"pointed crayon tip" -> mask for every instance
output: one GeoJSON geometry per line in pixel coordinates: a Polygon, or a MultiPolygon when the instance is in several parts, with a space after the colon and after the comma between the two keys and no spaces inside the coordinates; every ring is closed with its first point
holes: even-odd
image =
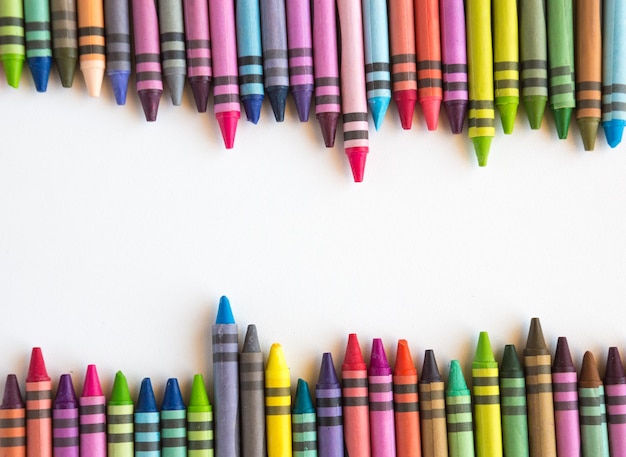
{"type": "Polygon", "coordinates": [[[146,121],[151,122],[156,121],[158,112],[159,104],[162,94],[162,90],[156,89],[147,89],[138,91],[138,95],[145,115],[146,121]]]}
{"type": "Polygon", "coordinates": [[[116,102],[117,106],[122,106],[126,103],[128,84],[129,80],[130,72],[124,71],[117,71],[109,73],[109,78],[116,102]]]}
{"type": "Polygon", "coordinates": [[[11,58],[3,60],[3,67],[5,72],[6,78],[8,85],[14,88],[18,88],[22,73],[24,60],[21,58],[11,58]]]}
{"type": "Polygon", "coordinates": [[[617,146],[621,143],[624,129],[626,122],[621,120],[610,120],[612,121],[603,122],[603,127],[607,141],[607,142],[611,148],[615,148],[617,146]]]}
{"type": "Polygon", "coordinates": [[[394,100],[396,104],[402,128],[405,130],[410,130],[412,126],[413,117],[417,100],[417,90],[403,90],[401,91],[394,92],[394,100]]]}
{"type": "Polygon", "coordinates": [[[210,78],[207,76],[193,76],[188,78],[191,87],[194,100],[198,113],[204,113],[207,111],[208,99],[210,92],[210,78]]]}
{"type": "Polygon", "coordinates": [[[595,359],[593,355],[590,351],[586,351],[584,355],[579,379],[579,387],[584,388],[594,388],[599,387],[602,383],[596,363],[595,359]]]}
{"type": "Polygon", "coordinates": [[[561,108],[553,110],[553,115],[559,139],[567,139],[573,108],[561,108]]]}
{"type": "Polygon", "coordinates": [[[553,366],[552,368],[553,372],[561,373],[564,372],[576,372],[576,367],[575,369],[566,337],[558,337],[553,366]]]}
{"type": "Polygon", "coordinates": [[[55,60],[61,83],[64,88],[70,88],[72,87],[76,71],[77,63],[77,59],[69,57],[65,58],[60,56],[59,58],[55,58],[55,60]]]}
{"type": "Polygon", "coordinates": [[[515,347],[512,343],[505,345],[500,372],[500,378],[516,378],[524,376],[524,372],[515,347]]]}
{"type": "Polygon", "coordinates": [[[258,338],[256,326],[253,324],[249,324],[247,328],[246,334],[244,340],[242,351],[242,353],[257,353],[261,352],[260,342],[258,338]]]}
{"type": "Polygon", "coordinates": [[[297,382],[296,394],[295,395],[292,412],[294,414],[302,414],[311,413],[315,412],[311,397],[310,390],[307,382],[300,378],[299,378],[297,382]]]}
{"type": "Polygon", "coordinates": [[[226,112],[216,113],[216,116],[224,142],[226,149],[232,149],[234,145],[235,138],[238,121],[240,117],[240,113],[237,111],[230,111],[226,112]]]}
{"type": "Polygon", "coordinates": [[[266,93],[271,105],[275,118],[276,122],[283,122],[284,120],[285,108],[288,91],[288,87],[284,86],[277,86],[273,87],[266,88],[266,93]]]}
{"type": "Polygon", "coordinates": [[[375,128],[378,131],[381,127],[390,102],[390,97],[374,97],[367,100],[370,108],[374,122],[375,128]]]}
{"type": "Polygon", "coordinates": [[[487,332],[481,331],[479,335],[476,351],[475,357],[474,361],[479,363],[484,362],[495,362],[495,359],[489,337],[487,332]]]}
{"type": "Polygon", "coordinates": [[[468,100],[459,100],[455,101],[444,102],[444,107],[447,115],[451,130],[453,134],[458,134],[462,133],[466,118],[468,107],[468,100]]]}
{"type": "Polygon", "coordinates": [[[52,407],[59,409],[66,409],[77,408],[78,402],[75,392],[71,376],[70,374],[63,374],[60,378],[54,402],[52,407]]]}
{"type": "Polygon", "coordinates": [[[334,365],[331,352],[323,353],[322,360],[319,375],[318,381],[318,385],[337,385],[339,382],[337,374],[334,365]]]}
{"type": "Polygon", "coordinates": [[[353,176],[354,182],[362,182],[364,177],[365,165],[368,152],[368,147],[354,147],[352,148],[347,148],[346,152],[350,166],[353,176]]]}
{"type": "Polygon", "coordinates": [[[0,409],[16,409],[25,407],[20,390],[19,383],[16,374],[8,374],[6,380],[2,403],[0,409]]]}
{"type": "Polygon", "coordinates": [[[180,410],[185,409],[184,403],[177,379],[175,378],[171,378],[167,380],[167,381],[163,399],[161,407],[162,410],[180,410]]]}
{"type": "Polygon", "coordinates": [[[387,359],[382,339],[376,337],[373,341],[368,374],[371,376],[383,376],[390,375],[392,371],[387,359]]]}
{"type": "Polygon", "coordinates": [[[87,90],[89,96],[96,98],[100,96],[103,79],[105,70],[104,66],[84,66],[84,64],[81,64],[81,69],[87,90]]]}
{"type": "Polygon", "coordinates": [[[124,375],[122,371],[118,371],[115,376],[115,377],[109,402],[109,404],[115,405],[119,405],[132,404],[132,400],[126,377],[124,375]]]}
{"type": "Polygon", "coordinates": [[[203,378],[202,374],[195,374],[193,380],[189,403],[188,408],[190,412],[206,410],[210,405],[206,389],[203,378]]]}
{"type": "Polygon", "coordinates": [[[220,298],[216,320],[216,324],[235,324],[235,322],[229,300],[225,295],[220,298]]]}
{"type": "Polygon", "coordinates": [[[270,349],[266,366],[266,370],[281,370],[288,369],[282,346],[278,343],[273,343],[270,349]]]}
{"type": "Polygon", "coordinates": [[[166,83],[170,93],[170,97],[173,105],[176,106],[180,106],[182,103],[183,91],[185,83],[186,78],[186,74],[169,74],[164,76],[165,83],[166,83]]]}
{"type": "Polygon", "coordinates": [[[472,141],[479,166],[482,167],[486,166],[492,140],[493,137],[481,136],[472,138],[472,141]]]}
{"type": "Polygon", "coordinates": [[[532,98],[524,101],[523,104],[528,117],[531,129],[536,130],[541,127],[542,121],[544,115],[546,103],[546,99],[542,98],[532,98]]]}
{"type": "Polygon", "coordinates": [[[292,88],[292,93],[300,122],[307,122],[309,118],[310,109],[313,91],[313,87],[311,84],[310,87],[306,86],[301,87],[297,89],[292,88]]]}
{"type": "Polygon", "coordinates": [[[50,381],[51,378],[48,375],[43,357],[42,352],[40,347],[34,347],[31,353],[31,357],[26,381],[31,382],[50,381]]]}
{"type": "Polygon", "coordinates": [[[614,385],[617,384],[626,384],[626,378],[620,355],[617,347],[610,347],[608,352],[608,356],[606,365],[605,376],[605,383],[614,385]]]}
{"type": "Polygon", "coordinates": [[[82,396],[85,397],[103,396],[103,393],[97,371],[96,366],[90,363],[87,368],[85,379],[83,387],[82,396]]]}
{"type": "Polygon", "coordinates": [[[138,398],[136,412],[154,412],[158,411],[156,400],[150,379],[151,378],[144,378],[142,381],[138,398]]]}
{"type": "Polygon", "coordinates": [[[249,95],[242,97],[242,101],[246,115],[248,121],[256,125],[259,121],[264,97],[264,95],[258,94],[249,95]]]}
{"type": "Polygon", "coordinates": [[[412,376],[417,374],[417,371],[414,365],[411,355],[407,340],[403,339],[399,339],[397,347],[396,358],[393,375],[396,376],[412,376]]]}
{"type": "Polygon", "coordinates": [[[548,349],[545,340],[543,332],[541,326],[539,318],[535,317],[531,319],[530,327],[528,334],[526,346],[524,351],[524,355],[530,356],[548,354],[548,349]]]}
{"type": "Polygon", "coordinates": [[[339,118],[339,113],[333,112],[326,112],[324,113],[320,113],[316,115],[320,128],[324,142],[326,148],[330,148],[334,147],[336,132],[338,124],[339,118]]]}
{"type": "Polygon", "coordinates": [[[583,143],[585,151],[593,151],[595,147],[595,143],[597,135],[597,132],[600,121],[596,118],[578,118],[577,121],[578,126],[583,143]]]}
{"type": "Polygon", "coordinates": [[[503,131],[506,134],[512,134],[516,118],[518,106],[518,103],[504,103],[502,104],[496,104],[501,120],[503,131]]]}
{"type": "Polygon", "coordinates": [[[437,98],[432,98],[428,97],[420,100],[420,103],[425,120],[429,131],[435,131],[438,126],[438,121],[440,110],[441,100],[437,98]]]}
{"type": "Polygon", "coordinates": [[[367,367],[363,357],[359,342],[356,334],[352,333],[354,334],[349,334],[347,346],[343,364],[341,369],[352,371],[365,370],[367,367]]]}
{"type": "Polygon", "coordinates": [[[469,390],[461,368],[460,364],[458,360],[452,360],[450,363],[447,392],[448,395],[456,396],[465,395],[469,394],[469,390]]]}
{"type": "Polygon", "coordinates": [[[420,382],[428,383],[431,382],[438,382],[443,381],[439,371],[434,354],[433,349],[429,349],[425,351],[424,361],[422,369],[422,373],[420,382]]]}
{"type": "Polygon", "coordinates": [[[32,57],[27,59],[27,62],[30,69],[37,92],[41,93],[46,92],[52,63],[52,57],[32,57]]]}

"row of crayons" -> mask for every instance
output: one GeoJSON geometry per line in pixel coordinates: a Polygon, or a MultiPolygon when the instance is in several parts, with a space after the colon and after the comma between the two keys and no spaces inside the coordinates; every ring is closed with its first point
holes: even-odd
{"type": "Polygon", "coordinates": [[[626,7],[614,0],[564,0],[518,0],[494,0],[479,0],[395,0],[304,0],[79,0],[26,0],[3,0],[0,4],[0,54],[9,84],[17,87],[25,59],[29,65],[38,92],[45,92],[54,57],[64,87],[71,87],[78,63],[90,95],[98,97],[106,69],[118,104],[125,103],[131,67],[131,15],[137,90],[147,121],[155,121],[165,80],[174,105],[180,105],[187,78],[199,112],[206,112],[211,83],[213,87],[214,109],[227,149],[233,147],[242,102],[249,122],[258,123],[264,96],[268,95],[276,121],[283,121],[287,97],[290,89],[301,121],[307,122],[312,99],[326,147],[333,147],[339,116],[343,117],[344,145],[355,181],[362,181],[369,147],[368,104],[377,130],[393,97],[404,129],[411,129],[416,101],[420,103],[428,129],[436,130],[442,102],[454,133],[460,133],[468,117],[468,131],[481,166],[486,165],[495,127],[495,108],[499,111],[504,133],[512,133],[520,98],[533,129],[540,128],[547,104],[552,110],[559,138],[566,138],[574,109],[585,150],[592,150],[601,121],[610,147],[619,145],[626,120],[626,7]],[[336,10],[338,10],[340,41],[337,37],[336,10]]]}

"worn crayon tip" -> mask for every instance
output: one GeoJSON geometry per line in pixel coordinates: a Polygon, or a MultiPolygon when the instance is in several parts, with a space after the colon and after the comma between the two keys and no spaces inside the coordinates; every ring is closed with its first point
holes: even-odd
{"type": "Polygon", "coordinates": [[[417,371],[414,365],[411,355],[407,340],[403,339],[399,339],[397,347],[396,358],[393,374],[396,376],[409,376],[416,375],[417,371]]]}
{"type": "Polygon", "coordinates": [[[105,69],[103,64],[95,66],[85,65],[84,63],[80,66],[87,90],[89,96],[96,98],[100,96],[102,84],[104,76],[105,69]]]}
{"type": "Polygon", "coordinates": [[[8,374],[6,380],[2,403],[0,409],[12,409],[23,408],[25,407],[20,390],[19,383],[16,374],[8,374]]]}
{"type": "Polygon", "coordinates": [[[103,393],[97,371],[96,366],[90,363],[87,368],[82,394],[83,397],[103,396],[103,393]]]}
{"type": "Polygon", "coordinates": [[[64,88],[70,88],[72,87],[76,71],[77,63],[77,57],[56,57],[55,60],[61,83],[64,88]]]}
{"type": "Polygon", "coordinates": [[[347,346],[343,364],[341,369],[352,371],[366,370],[367,367],[363,357],[361,349],[358,340],[357,335],[353,333],[354,334],[349,334],[347,346]]]}
{"type": "Polygon", "coordinates": [[[617,146],[621,143],[624,129],[626,123],[621,120],[610,120],[612,121],[603,122],[603,127],[607,141],[607,142],[611,148],[615,148],[617,146]]]}
{"type": "Polygon", "coordinates": [[[346,152],[350,166],[353,176],[354,182],[362,182],[364,177],[365,165],[368,152],[368,147],[353,147],[351,148],[346,148],[346,152]]]}
{"type": "Polygon", "coordinates": [[[12,58],[9,56],[4,56],[2,62],[6,78],[8,85],[14,88],[18,88],[23,68],[24,59],[18,57],[12,58]]]}
{"type": "Polygon", "coordinates": [[[383,376],[390,375],[392,371],[387,359],[382,339],[376,337],[373,341],[368,374],[371,376],[383,376]]]}
{"type": "Polygon", "coordinates": [[[235,138],[238,121],[240,117],[240,113],[237,111],[230,111],[226,112],[216,113],[216,117],[219,125],[226,149],[232,149],[234,145],[235,138]]]}
{"type": "Polygon", "coordinates": [[[109,400],[109,404],[116,405],[121,405],[132,404],[132,400],[126,377],[122,372],[123,371],[118,371],[115,376],[111,395],[109,400]]]}
{"type": "Polygon", "coordinates": [[[620,355],[617,347],[610,347],[608,352],[608,356],[606,365],[605,376],[605,383],[610,384],[626,384],[626,378],[620,355]]]}
{"type": "Polygon", "coordinates": [[[31,353],[31,357],[26,381],[31,382],[50,381],[51,378],[48,375],[43,357],[42,352],[40,347],[34,347],[31,353]]]}
{"type": "Polygon", "coordinates": [[[154,412],[158,411],[156,400],[152,386],[150,378],[144,378],[141,383],[140,390],[138,398],[136,412],[154,412]]]}
{"type": "Polygon", "coordinates": [[[52,63],[52,57],[32,57],[27,59],[27,61],[37,92],[46,92],[52,63]]]}
{"type": "Polygon", "coordinates": [[[368,103],[374,122],[375,129],[378,131],[381,127],[390,102],[390,97],[373,97],[368,99],[368,103]]]}
{"type": "Polygon", "coordinates": [[[579,378],[579,387],[584,388],[596,388],[603,384],[602,383],[596,363],[595,359],[593,355],[590,351],[586,351],[584,355],[579,378]]]}
{"type": "Polygon", "coordinates": [[[495,361],[495,359],[489,337],[487,332],[481,331],[479,335],[474,362],[482,363],[485,362],[490,363],[495,361]]]}
{"type": "Polygon", "coordinates": [[[235,324],[235,322],[229,300],[225,295],[220,298],[216,320],[216,324],[235,324]]]}
{"type": "Polygon", "coordinates": [[[194,374],[193,380],[189,403],[188,408],[189,412],[197,412],[206,411],[210,405],[206,389],[203,378],[202,374],[194,374]]]}
{"type": "Polygon", "coordinates": [[[422,98],[420,101],[421,108],[429,131],[434,131],[437,129],[441,103],[441,99],[428,97],[429,98],[422,98]]]}
{"type": "Polygon", "coordinates": [[[117,106],[123,106],[126,102],[128,86],[130,72],[126,71],[113,71],[108,74],[111,85],[116,102],[117,106]]]}
{"type": "Polygon", "coordinates": [[[302,122],[307,122],[309,118],[309,115],[313,90],[313,85],[304,85],[297,88],[292,88],[292,93],[298,115],[299,121],[302,122]]]}
{"type": "Polygon", "coordinates": [[[257,332],[256,326],[253,324],[249,324],[247,328],[246,334],[244,340],[242,351],[242,353],[257,353],[261,352],[261,349],[258,337],[257,332]]]}
{"type": "Polygon", "coordinates": [[[496,101],[496,106],[498,110],[500,117],[503,130],[504,134],[512,134],[516,118],[518,106],[518,102],[513,102],[497,103],[496,101]]]}
{"type": "Polygon", "coordinates": [[[162,94],[162,90],[158,89],[147,89],[138,91],[138,95],[145,115],[146,121],[151,122],[156,121],[158,112],[159,104],[162,94]]]}
{"type": "Polygon", "coordinates": [[[412,127],[412,123],[417,99],[417,91],[413,90],[404,90],[400,91],[394,92],[394,100],[396,104],[402,128],[409,131],[412,127]]]}
{"type": "Polygon", "coordinates": [[[429,349],[425,351],[424,361],[422,369],[422,373],[420,382],[438,382],[443,381],[439,371],[434,354],[433,349],[429,349]]]}
{"type": "Polygon", "coordinates": [[[447,115],[451,130],[453,134],[458,134],[462,133],[466,118],[468,107],[468,100],[458,100],[456,101],[452,101],[444,102],[444,107],[447,115]]]}
{"type": "Polygon", "coordinates": [[[323,354],[322,359],[318,380],[318,385],[337,385],[339,382],[337,374],[334,365],[331,352],[327,352],[323,354]]]}
{"type": "Polygon", "coordinates": [[[469,390],[465,379],[463,374],[462,369],[458,360],[451,360],[450,365],[448,380],[447,395],[456,396],[465,395],[469,395],[469,390]]]}
{"type": "Polygon", "coordinates": [[[264,97],[264,95],[258,94],[253,94],[242,97],[242,101],[246,115],[248,121],[256,125],[259,121],[264,97]]]}
{"type": "Polygon", "coordinates": [[[524,352],[524,356],[531,356],[548,354],[548,349],[545,340],[543,332],[541,326],[539,318],[535,317],[531,319],[526,345],[524,352]]]}
{"type": "Polygon", "coordinates": [[[70,374],[63,374],[60,378],[54,402],[52,407],[59,409],[69,409],[77,407],[78,403],[73,384],[72,379],[70,374]]]}
{"type": "Polygon", "coordinates": [[[177,379],[175,378],[171,378],[167,380],[167,381],[163,399],[161,407],[162,410],[180,410],[185,409],[185,405],[182,396],[177,379]]]}
{"type": "Polygon", "coordinates": [[[524,372],[515,347],[512,343],[505,345],[500,371],[500,377],[505,378],[515,378],[524,376],[524,372]]]}
{"type": "Polygon", "coordinates": [[[273,343],[270,349],[267,362],[266,369],[268,371],[279,370],[283,370],[288,369],[286,361],[282,347],[279,343],[273,343]]]}
{"type": "Polygon", "coordinates": [[[164,80],[169,90],[172,103],[175,106],[180,106],[182,103],[183,91],[186,79],[186,75],[177,73],[175,74],[168,74],[164,75],[164,80]]]}
{"type": "Polygon", "coordinates": [[[578,118],[577,122],[584,148],[585,151],[593,151],[595,147],[595,143],[597,135],[598,125],[599,127],[600,120],[596,118],[578,118]]]}
{"type": "Polygon", "coordinates": [[[316,115],[320,128],[324,142],[326,148],[330,148],[334,147],[336,132],[338,124],[339,118],[339,113],[331,112],[326,112],[324,113],[320,113],[316,115]]]}
{"type": "Polygon", "coordinates": [[[523,104],[530,124],[531,129],[536,130],[540,128],[541,126],[547,100],[543,98],[532,98],[524,100],[523,104]]]}
{"type": "Polygon", "coordinates": [[[266,93],[271,105],[274,115],[276,122],[283,122],[284,120],[285,108],[288,91],[288,86],[274,86],[266,88],[266,93]]]}
{"type": "Polygon", "coordinates": [[[315,412],[311,397],[310,390],[307,382],[299,378],[297,382],[296,394],[295,394],[292,412],[294,414],[304,414],[311,413],[315,412]]]}
{"type": "Polygon", "coordinates": [[[566,337],[558,337],[557,342],[556,350],[555,351],[553,367],[552,368],[553,372],[576,372],[576,368],[575,368],[566,337]]]}
{"type": "Polygon", "coordinates": [[[553,110],[553,115],[559,139],[567,139],[573,108],[561,108],[553,110]]]}
{"type": "Polygon", "coordinates": [[[188,78],[191,87],[194,100],[198,113],[204,113],[207,111],[208,99],[210,92],[210,78],[207,76],[193,76],[188,78]]]}
{"type": "Polygon", "coordinates": [[[488,136],[481,136],[472,138],[472,141],[479,166],[482,167],[486,166],[492,140],[492,137],[488,136]]]}

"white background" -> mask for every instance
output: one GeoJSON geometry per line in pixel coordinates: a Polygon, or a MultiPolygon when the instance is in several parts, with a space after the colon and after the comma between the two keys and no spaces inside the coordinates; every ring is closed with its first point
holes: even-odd
{"type": "Polygon", "coordinates": [[[522,108],[512,135],[503,136],[499,121],[487,168],[479,169],[467,134],[452,136],[443,111],[437,132],[428,132],[418,107],[412,131],[402,131],[393,103],[379,133],[370,128],[370,152],[363,184],[353,183],[338,131],[336,148],[325,150],[313,112],[308,124],[300,124],[290,97],[285,123],[276,123],[266,101],[259,126],[240,120],[234,150],[225,150],[214,115],[196,113],[188,86],[182,107],[172,107],[168,92],[164,93],[156,123],[146,123],[131,80],[127,106],[116,106],[107,80],[100,99],[89,98],[79,72],[71,89],[62,88],[54,68],[47,94],[36,93],[26,67],[19,91],[0,84],[1,147],[0,160],[0,387],[6,374],[15,371],[23,382],[32,346],[41,346],[55,384],[62,373],[71,372],[79,390],[87,364],[95,363],[108,393],[116,369],[126,373],[134,395],[143,376],[151,376],[159,397],[167,377],[179,377],[187,397],[192,374],[204,373],[211,389],[210,332],[221,294],[229,296],[242,338],[248,323],[256,323],[265,352],[272,342],[282,342],[294,383],[299,376],[315,384],[322,352],[331,351],[339,370],[348,333],[357,332],[367,358],[373,337],[382,337],[392,362],[398,338],[407,338],[420,372],[425,348],[433,348],[443,375],[447,376],[447,363],[456,357],[469,369],[479,331],[488,330],[498,359],[506,342],[523,349],[531,316],[540,317],[551,352],[560,334],[568,337],[577,365],[585,349],[593,350],[603,373],[608,345],[626,352],[626,153],[623,145],[611,151],[600,130],[595,152],[585,152],[574,122],[568,140],[558,141],[551,114],[547,111],[541,131],[531,131],[522,108]]]}

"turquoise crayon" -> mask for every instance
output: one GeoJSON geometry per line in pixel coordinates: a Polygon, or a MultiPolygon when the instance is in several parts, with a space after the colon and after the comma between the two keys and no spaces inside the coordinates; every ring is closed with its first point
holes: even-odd
{"type": "Polygon", "coordinates": [[[52,61],[50,10],[48,0],[24,0],[25,41],[26,47],[26,59],[32,75],[37,92],[46,92],[52,61]]]}
{"type": "Polygon", "coordinates": [[[602,124],[609,147],[615,148],[621,142],[624,128],[626,124],[626,6],[623,1],[613,0],[604,0],[603,21],[602,66],[602,124]]]}
{"type": "Polygon", "coordinates": [[[186,410],[178,383],[177,378],[170,378],[167,382],[162,403],[160,416],[161,424],[161,453],[163,457],[187,457],[187,434],[186,427],[187,423],[186,410]]]}
{"type": "Polygon", "coordinates": [[[161,453],[160,416],[150,378],[144,378],[141,383],[137,406],[134,413],[135,457],[160,457],[161,453]]]}
{"type": "Polygon", "coordinates": [[[526,393],[524,372],[514,345],[509,344],[505,346],[500,372],[501,409],[502,417],[503,449],[505,457],[529,457],[526,393]]]}
{"type": "Polygon", "coordinates": [[[259,0],[236,0],[236,24],[240,97],[248,120],[254,124],[258,123],[265,93],[263,83],[263,54],[261,38],[261,17],[259,0]]]}
{"type": "Polygon", "coordinates": [[[314,409],[308,384],[303,379],[298,379],[297,387],[292,410],[292,424],[293,446],[292,448],[294,457],[318,457],[317,446],[316,414],[314,409]]]}
{"type": "Polygon", "coordinates": [[[464,378],[460,364],[458,360],[451,360],[448,381],[448,386],[445,393],[446,405],[446,414],[448,445],[448,455],[451,457],[474,457],[474,441],[471,397],[471,393],[464,378]]]}

